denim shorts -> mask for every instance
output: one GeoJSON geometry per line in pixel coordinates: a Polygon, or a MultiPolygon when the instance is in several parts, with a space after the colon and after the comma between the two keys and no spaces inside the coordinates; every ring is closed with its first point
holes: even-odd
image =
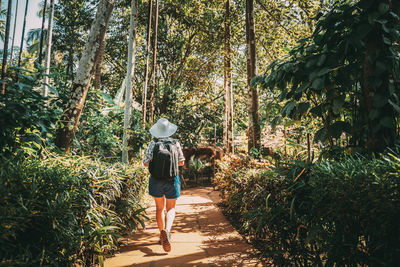
{"type": "Polygon", "coordinates": [[[175,199],[179,197],[180,196],[181,184],[179,176],[176,176],[173,181],[168,181],[158,180],[154,177],[150,177],[149,184],[149,194],[154,197],[161,197],[165,196],[168,199],[175,199]]]}

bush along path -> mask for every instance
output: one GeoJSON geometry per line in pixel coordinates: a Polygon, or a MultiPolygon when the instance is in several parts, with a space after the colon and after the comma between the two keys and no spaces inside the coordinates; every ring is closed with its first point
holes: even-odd
{"type": "Polygon", "coordinates": [[[241,237],[229,223],[222,214],[216,205],[219,201],[219,193],[210,187],[203,187],[184,190],[177,202],[177,213],[171,233],[172,239],[172,251],[166,254],[159,243],[159,233],[155,219],[155,206],[151,205],[147,210],[148,214],[151,219],[148,223],[146,229],[139,230],[131,236],[123,240],[125,244],[121,249],[119,254],[112,258],[105,260],[105,267],[130,266],[266,266],[255,255],[255,250],[248,244],[241,237]]]}

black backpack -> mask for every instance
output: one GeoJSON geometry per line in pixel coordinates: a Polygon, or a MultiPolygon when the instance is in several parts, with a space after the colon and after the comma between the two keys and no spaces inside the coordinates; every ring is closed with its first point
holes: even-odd
{"type": "Polygon", "coordinates": [[[178,166],[178,160],[177,141],[172,139],[163,140],[155,139],[155,145],[153,151],[153,156],[152,160],[149,165],[149,171],[153,177],[160,180],[171,181],[177,176],[179,171],[178,166]]]}

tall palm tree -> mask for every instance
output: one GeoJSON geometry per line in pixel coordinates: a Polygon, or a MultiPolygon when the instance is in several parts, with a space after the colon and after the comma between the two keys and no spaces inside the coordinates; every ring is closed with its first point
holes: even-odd
{"type": "Polygon", "coordinates": [[[156,60],[157,56],[157,44],[158,24],[159,4],[159,0],[155,0],[155,6],[154,21],[153,42],[153,49],[152,70],[152,80],[150,90],[150,98],[149,105],[150,103],[149,110],[149,121],[152,122],[154,118],[154,100],[156,88],[155,79],[156,81],[156,68],[157,64],[156,60]]]}
{"type": "Polygon", "coordinates": [[[48,30],[47,43],[45,69],[46,67],[44,79],[44,83],[42,93],[43,96],[46,97],[48,93],[48,85],[47,87],[49,77],[51,56],[52,40],[53,17],[54,14],[54,0],[50,0],[50,12],[48,26],[48,30]]]}
{"type": "Polygon", "coordinates": [[[124,116],[123,141],[122,161],[127,164],[129,160],[128,155],[128,148],[127,150],[129,135],[129,131],[131,124],[131,116],[132,112],[131,110],[132,104],[131,106],[132,98],[132,79],[134,75],[135,67],[136,43],[136,26],[137,4],[137,0],[132,0],[131,3],[130,29],[129,33],[128,56],[126,79],[125,107],[124,116]]]}
{"type": "Polygon", "coordinates": [[[146,53],[146,58],[145,75],[142,104],[143,120],[142,118],[143,127],[144,129],[146,122],[147,102],[147,93],[148,79],[149,59],[149,54],[151,37],[150,33],[151,29],[152,5],[152,0],[149,0],[149,6],[148,11],[149,9],[148,16],[147,34],[146,53]]]}
{"type": "MultiPolygon", "coordinates": [[[[4,29],[5,31],[4,25],[4,21],[2,20],[0,20],[0,37],[3,41],[4,39],[4,29]]],[[[2,9],[2,1],[0,0],[0,16],[3,16],[4,12],[2,9]]]]}
{"type": "Polygon", "coordinates": [[[5,88],[6,84],[5,82],[5,78],[7,63],[8,46],[9,40],[10,24],[11,18],[12,4],[12,0],[9,0],[8,3],[7,12],[6,25],[6,29],[4,42],[3,55],[2,68],[1,72],[2,88],[2,94],[6,93],[5,92],[5,88]]]}
{"type": "Polygon", "coordinates": [[[29,53],[39,52],[39,46],[40,46],[39,42],[41,33],[41,29],[40,28],[36,28],[34,29],[30,29],[27,34],[26,45],[27,43],[27,49],[29,53]]]}
{"type": "Polygon", "coordinates": [[[18,11],[18,6],[19,0],[16,1],[15,11],[15,15],[14,24],[13,33],[11,49],[10,56],[10,60],[12,63],[14,51],[14,45],[15,37],[16,27],[18,11]]]}
{"type": "MultiPolygon", "coordinates": [[[[18,59],[18,67],[22,66],[21,65],[21,58],[23,49],[24,39],[26,27],[26,21],[28,8],[29,2],[29,0],[26,0],[26,4],[25,8],[24,19],[22,31],[21,41],[19,54],[18,59]]],[[[18,74],[19,72],[19,68],[17,71],[17,80],[19,79],[18,74]]]]}
{"type": "Polygon", "coordinates": [[[44,3],[42,17],[42,21],[41,30],[40,41],[39,58],[38,60],[40,65],[42,62],[42,57],[43,45],[43,41],[45,33],[44,25],[45,25],[46,12],[47,4],[47,0],[45,0],[44,3]]]}

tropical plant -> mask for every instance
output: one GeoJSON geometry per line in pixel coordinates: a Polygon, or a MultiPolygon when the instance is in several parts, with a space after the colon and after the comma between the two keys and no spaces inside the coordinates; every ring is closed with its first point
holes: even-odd
{"type": "Polygon", "coordinates": [[[289,57],[282,62],[276,61],[269,66],[267,73],[253,80],[253,84],[262,84],[265,88],[276,89],[280,90],[279,100],[286,102],[281,111],[282,115],[298,120],[308,116],[313,116],[319,120],[320,128],[315,135],[315,141],[327,143],[331,149],[340,146],[341,139],[346,135],[349,139],[346,146],[371,152],[381,151],[387,147],[393,146],[398,136],[397,127],[397,118],[400,111],[397,86],[397,80],[400,74],[398,64],[399,60],[397,43],[400,37],[399,30],[400,20],[397,12],[398,8],[397,3],[390,3],[386,1],[378,1],[362,0],[358,2],[350,2],[335,6],[332,10],[325,15],[317,17],[318,21],[316,28],[311,37],[300,40],[298,46],[289,52],[289,57]]]}
{"type": "Polygon", "coordinates": [[[105,255],[109,255],[119,247],[118,238],[123,234],[136,229],[140,225],[144,226],[146,218],[142,204],[143,195],[147,180],[140,165],[136,163],[130,166],[106,163],[86,157],[66,157],[45,153],[46,158],[42,160],[31,158],[1,158],[0,204],[0,264],[9,266],[36,265],[67,266],[80,263],[86,266],[92,266],[98,263],[102,264],[105,255]]]}

